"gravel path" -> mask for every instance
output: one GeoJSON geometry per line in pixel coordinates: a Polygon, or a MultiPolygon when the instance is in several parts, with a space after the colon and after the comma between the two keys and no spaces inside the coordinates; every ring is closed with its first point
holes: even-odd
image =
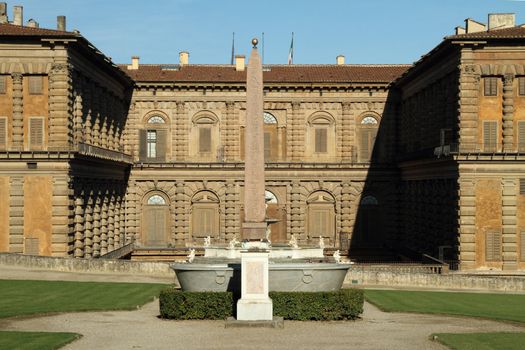
{"type": "Polygon", "coordinates": [[[343,349],[389,349],[419,350],[446,349],[443,345],[428,339],[431,333],[450,332],[525,331],[524,327],[492,321],[455,317],[394,313],[384,313],[366,302],[363,319],[353,322],[307,322],[285,321],[284,329],[248,329],[231,328],[225,329],[223,321],[170,321],[158,319],[158,301],[154,301],[135,311],[73,313],[24,319],[13,318],[0,321],[0,329],[13,330],[54,331],[64,331],[84,334],[81,339],[62,349],[67,350],[118,349],[343,349]]]}

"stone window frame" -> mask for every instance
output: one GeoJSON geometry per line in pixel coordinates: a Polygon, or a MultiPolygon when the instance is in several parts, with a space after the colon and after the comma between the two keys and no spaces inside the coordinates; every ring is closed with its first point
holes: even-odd
{"type": "Polygon", "coordinates": [[[201,160],[214,161],[216,160],[218,150],[220,146],[220,121],[215,113],[206,110],[196,113],[192,119],[192,125],[190,135],[190,140],[196,140],[196,144],[193,144],[193,155],[201,160]],[[200,138],[202,133],[201,129],[206,127],[210,129],[210,138],[209,151],[201,151],[201,142],[200,138]]]}
{"type": "MultiPolygon", "coordinates": [[[[154,160],[166,161],[170,153],[171,138],[170,127],[170,119],[163,111],[153,110],[145,114],[142,120],[142,130],[145,130],[146,136],[146,141],[144,147],[146,147],[145,153],[146,161],[156,161],[154,160]],[[149,136],[150,132],[155,132],[156,137],[155,148],[155,157],[151,157],[150,149],[151,145],[149,136]],[[165,145],[159,144],[159,140],[163,142],[165,145]],[[156,159],[161,155],[163,159],[156,159]],[[159,149],[159,147],[163,147],[163,149],[159,149]],[[158,134],[163,133],[163,136],[158,134]]],[[[139,149],[139,154],[142,153],[139,149]]]]}
{"type": "MultiPolygon", "coordinates": [[[[496,120],[482,120],[482,148],[483,152],[497,152],[500,142],[500,137],[499,133],[500,129],[500,122],[496,120]],[[492,136],[487,134],[487,128],[490,127],[489,124],[495,124],[495,128],[494,133],[495,138],[494,142],[486,142],[486,138],[492,136]]],[[[492,133],[493,129],[488,131],[492,133]]]]}
{"type": "Polygon", "coordinates": [[[43,150],[45,146],[46,142],[46,117],[44,116],[29,116],[27,122],[27,144],[28,150],[43,150]],[[41,122],[41,143],[37,144],[33,144],[32,141],[32,127],[33,129],[32,123],[33,121],[37,121],[40,120],[41,122]]]}
{"type": "Polygon", "coordinates": [[[164,239],[169,239],[169,224],[171,220],[171,200],[167,193],[161,190],[155,189],[146,192],[143,196],[141,202],[142,203],[140,217],[141,217],[140,230],[140,244],[146,244],[145,229],[146,222],[142,221],[146,219],[145,213],[147,207],[154,208],[162,208],[167,211],[166,220],[166,228],[164,233],[163,231],[164,239]],[[150,199],[157,196],[161,197],[164,201],[164,204],[153,204],[149,203],[150,199]]]}
{"type": "Polygon", "coordinates": [[[499,82],[500,78],[497,76],[483,76],[483,82],[482,86],[483,92],[483,96],[490,97],[497,97],[499,92],[499,82]]]}
{"type": "Polygon", "coordinates": [[[197,241],[209,235],[211,238],[219,239],[221,234],[221,209],[220,211],[221,203],[220,198],[216,192],[209,189],[202,189],[195,192],[193,196],[191,197],[189,215],[190,213],[190,236],[193,241],[197,241]],[[216,232],[196,232],[195,222],[198,218],[201,222],[202,218],[194,217],[196,211],[201,209],[212,210],[214,214],[212,224],[216,232]]]}
{"type": "Polygon", "coordinates": [[[322,159],[335,158],[336,152],[336,122],[334,117],[328,113],[323,111],[313,113],[308,119],[307,123],[308,129],[308,135],[306,148],[310,150],[307,152],[313,156],[311,157],[322,159]],[[322,131],[325,130],[325,137],[324,148],[318,138],[321,133],[318,131],[322,131]]]}
{"type": "Polygon", "coordinates": [[[323,238],[328,240],[332,243],[337,241],[337,222],[336,224],[337,216],[336,197],[331,193],[324,189],[318,189],[309,194],[306,201],[306,231],[310,240],[315,240],[319,238],[318,232],[312,233],[311,222],[313,220],[312,216],[314,211],[324,209],[323,206],[330,210],[331,217],[329,218],[330,222],[328,223],[332,232],[327,232],[322,235],[323,238]]]}
{"type": "Polygon", "coordinates": [[[29,95],[43,95],[44,93],[44,75],[27,75],[27,90],[29,95]],[[39,89],[35,89],[35,87],[39,87],[39,89]]]}
{"type": "Polygon", "coordinates": [[[0,75],[0,95],[4,95],[7,94],[8,76],[9,75],[1,74],[0,75]]]}
{"type": "Polygon", "coordinates": [[[359,161],[364,162],[368,162],[370,161],[376,146],[377,135],[378,133],[381,121],[381,116],[373,111],[366,111],[360,115],[357,119],[358,123],[356,130],[357,136],[356,138],[357,142],[357,153],[359,161]],[[368,151],[366,156],[364,155],[363,140],[366,129],[368,135],[368,131],[372,130],[372,134],[375,130],[374,140],[371,145],[369,139],[367,139],[367,147],[368,151]],[[374,123],[372,119],[376,121],[374,123]]]}
{"type": "Polygon", "coordinates": [[[8,117],[6,116],[0,116],[0,142],[0,149],[7,149],[8,141],[8,130],[9,124],[8,117]]]}

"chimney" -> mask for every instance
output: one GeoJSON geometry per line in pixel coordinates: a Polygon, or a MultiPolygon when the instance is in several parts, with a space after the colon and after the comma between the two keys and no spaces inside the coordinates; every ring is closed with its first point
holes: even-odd
{"type": "Polygon", "coordinates": [[[189,62],[189,52],[185,51],[181,51],[179,54],[179,62],[180,66],[183,66],[188,64],[189,62]]]}
{"type": "Polygon", "coordinates": [[[244,71],[245,69],[245,55],[236,55],[235,58],[235,70],[238,71],[244,71]]]}
{"type": "Polygon", "coordinates": [[[488,31],[496,29],[510,28],[515,26],[515,14],[513,13],[498,13],[494,14],[488,14],[488,31]]]}
{"type": "Polygon", "coordinates": [[[465,28],[458,26],[456,27],[455,28],[455,35],[466,34],[466,32],[465,28]]]}
{"type": "Polygon", "coordinates": [[[345,63],[345,56],[343,55],[339,55],[336,57],[336,61],[337,65],[344,65],[345,63]]]}
{"type": "Polygon", "coordinates": [[[62,31],[66,31],[66,16],[57,16],[57,30],[62,31]]]}
{"type": "Polygon", "coordinates": [[[465,19],[465,29],[466,33],[473,33],[486,31],[486,27],[485,24],[475,21],[469,18],[465,19]]]}
{"type": "Polygon", "coordinates": [[[7,8],[7,3],[3,2],[0,2],[0,24],[3,24],[8,23],[7,8]]]}
{"type": "Polygon", "coordinates": [[[28,27],[35,28],[39,28],[39,23],[37,22],[33,19],[29,19],[26,25],[28,27]]]}
{"type": "Polygon", "coordinates": [[[131,59],[131,64],[132,65],[128,66],[128,70],[135,70],[139,69],[139,56],[132,56],[131,59]]]}
{"type": "Polygon", "coordinates": [[[14,6],[13,11],[14,20],[13,18],[13,24],[16,25],[22,26],[23,24],[23,7],[21,6],[14,6]]]}

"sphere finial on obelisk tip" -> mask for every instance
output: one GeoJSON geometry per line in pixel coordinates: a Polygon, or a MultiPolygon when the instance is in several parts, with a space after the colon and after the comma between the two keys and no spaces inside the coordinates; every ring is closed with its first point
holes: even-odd
{"type": "Polygon", "coordinates": [[[253,46],[253,48],[257,48],[258,40],[257,38],[253,38],[251,42],[253,46]]]}

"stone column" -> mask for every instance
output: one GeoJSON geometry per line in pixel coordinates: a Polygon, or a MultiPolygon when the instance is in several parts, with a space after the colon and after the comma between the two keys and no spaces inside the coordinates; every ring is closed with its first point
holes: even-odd
{"type": "Polygon", "coordinates": [[[514,142],[513,123],[514,102],[513,89],[514,75],[508,74],[504,76],[503,83],[503,102],[502,100],[503,108],[502,125],[503,139],[503,143],[502,147],[504,152],[510,151],[510,152],[514,151],[514,142]]]}
{"type": "Polygon", "coordinates": [[[105,255],[108,251],[108,212],[109,194],[107,189],[104,189],[102,193],[102,203],[100,219],[100,255],[105,255]]]}
{"type": "Polygon", "coordinates": [[[85,219],[84,212],[84,195],[83,190],[80,186],[76,191],[75,198],[74,225],[74,240],[75,238],[74,246],[74,258],[80,258],[84,257],[84,220],[85,219]]]}
{"type": "Polygon", "coordinates": [[[83,124],[83,108],[82,103],[83,105],[82,94],[82,86],[78,80],[81,78],[77,78],[77,83],[75,89],[74,112],[74,128],[73,126],[74,144],[76,145],[80,142],[82,142],[83,124]]]}
{"type": "Polygon", "coordinates": [[[237,210],[236,191],[235,184],[233,180],[227,180],[225,186],[226,186],[225,195],[225,242],[228,242],[234,238],[235,238],[238,231],[237,219],[239,214],[237,210]]]}
{"type": "Polygon", "coordinates": [[[345,250],[349,249],[350,236],[352,231],[351,200],[351,186],[349,182],[346,181],[342,183],[341,194],[341,231],[340,235],[341,249],[345,250]]]}
{"type": "Polygon", "coordinates": [[[72,138],[72,129],[69,128],[70,122],[69,118],[72,113],[71,81],[71,66],[66,62],[59,60],[52,65],[49,80],[49,140],[48,145],[50,149],[62,149],[67,148],[72,138]]]}
{"type": "Polygon", "coordinates": [[[108,244],[107,248],[109,252],[115,249],[114,245],[115,239],[115,230],[114,232],[115,226],[115,199],[114,190],[112,189],[109,195],[108,206],[108,244]]]}
{"type": "Polygon", "coordinates": [[[91,258],[93,250],[93,204],[94,206],[92,186],[91,187],[89,183],[87,186],[87,190],[85,202],[86,202],[85,211],[85,219],[84,219],[85,230],[84,253],[84,258],[91,258]]]}
{"type": "Polygon", "coordinates": [[[300,110],[301,106],[299,102],[294,101],[292,104],[292,112],[291,135],[291,161],[301,161],[302,159],[304,147],[304,130],[302,114],[300,110]]]}
{"type": "Polygon", "coordinates": [[[24,184],[24,176],[15,175],[17,176],[10,176],[10,186],[9,219],[9,253],[24,253],[24,192],[23,188],[24,184]]]}
{"type": "Polygon", "coordinates": [[[185,236],[188,231],[186,228],[186,205],[185,186],[183,181],[176,181],[175,186],[176,186],[175,191],[175,223],[174,221],[175,229],[175,243],[177,247],[183,247],[189,238],[185,236]]]}
{"type": "MultiPolygon", "coordinates": [[[[100,235],[100,226],[101,196],[100,189],[96,189],[95,192],[93,218],[93,242],[92,257],[96,258],[100,256],[100,240],[101,242],[100,235]]],[[[99,184],[95,184],[96,187],[99,184]]]]}
{"type": "Polygon", "coordinates": [[[478,123],[479,101],[479,86],[480,78],[478,66],[468,64],[461,66],[461,73],[459,81],[459,133],[460,151],[474,151],[481,145],[478,145],[478,123]]]}
{"type": "Polygon", "coordinates": [[[302,195],[301,197],[302,188],[299,181],[293,180],[291,185],[290,192],[290,202],[291,200],[290,209],[290,234],[293,234],[296,239],[298,239],[305,234],[304,229],[304,209],[302,203],[302,195]]]}
{"type": "Polygon", "coordinates": [[[261,61],[256,46],[252,50],[248,66],[247,81],[247,105],[246,114],[245,143],[244,195],[244,212],[245,216],[242,230],[244,239],[255,240],[264,239],[266,230],[265,181],[264,147],[263,104],[263,78],[261,61]]]}
{"type": "Polygon", "coordinates": [[[235,103],[232,101],[226,101],[225,106],[226,107],[225,112],[225,140],[224,144],[225,148],[225,161],[234,161],[235,159],[234,148],[235,150],[235,142],[234,129],[238,126],[234,120],[234,109],[235,103]]]}
{"type": "Polygon", "coordinates": [[[23,150],[23,87],[23,75],[20,73],[12,73],[13,87],[13,99],[12,97],[13,104],[12,135],[12,150],[23,150]]]}
{"type": "Polygon", "coordinates": [[[101,107],[100,100],[100,92],[99,88],[101,88],[96,84],[94,84],[93,89],[93,94],[92,103],[93,107],[92,111],[93,115],[92,138],[92,144],[96,146],[101,146],[100,131],[101,118],[100,105],[101,107]]]}
{"type": "Polygon", "coordinates": [[[122,245],[121,235],[120,228],[120,209],[121,201],[120,192],[117,192],[116,199],[115,197],[114,212],[114,249],[119,249],[122,245]]]}

